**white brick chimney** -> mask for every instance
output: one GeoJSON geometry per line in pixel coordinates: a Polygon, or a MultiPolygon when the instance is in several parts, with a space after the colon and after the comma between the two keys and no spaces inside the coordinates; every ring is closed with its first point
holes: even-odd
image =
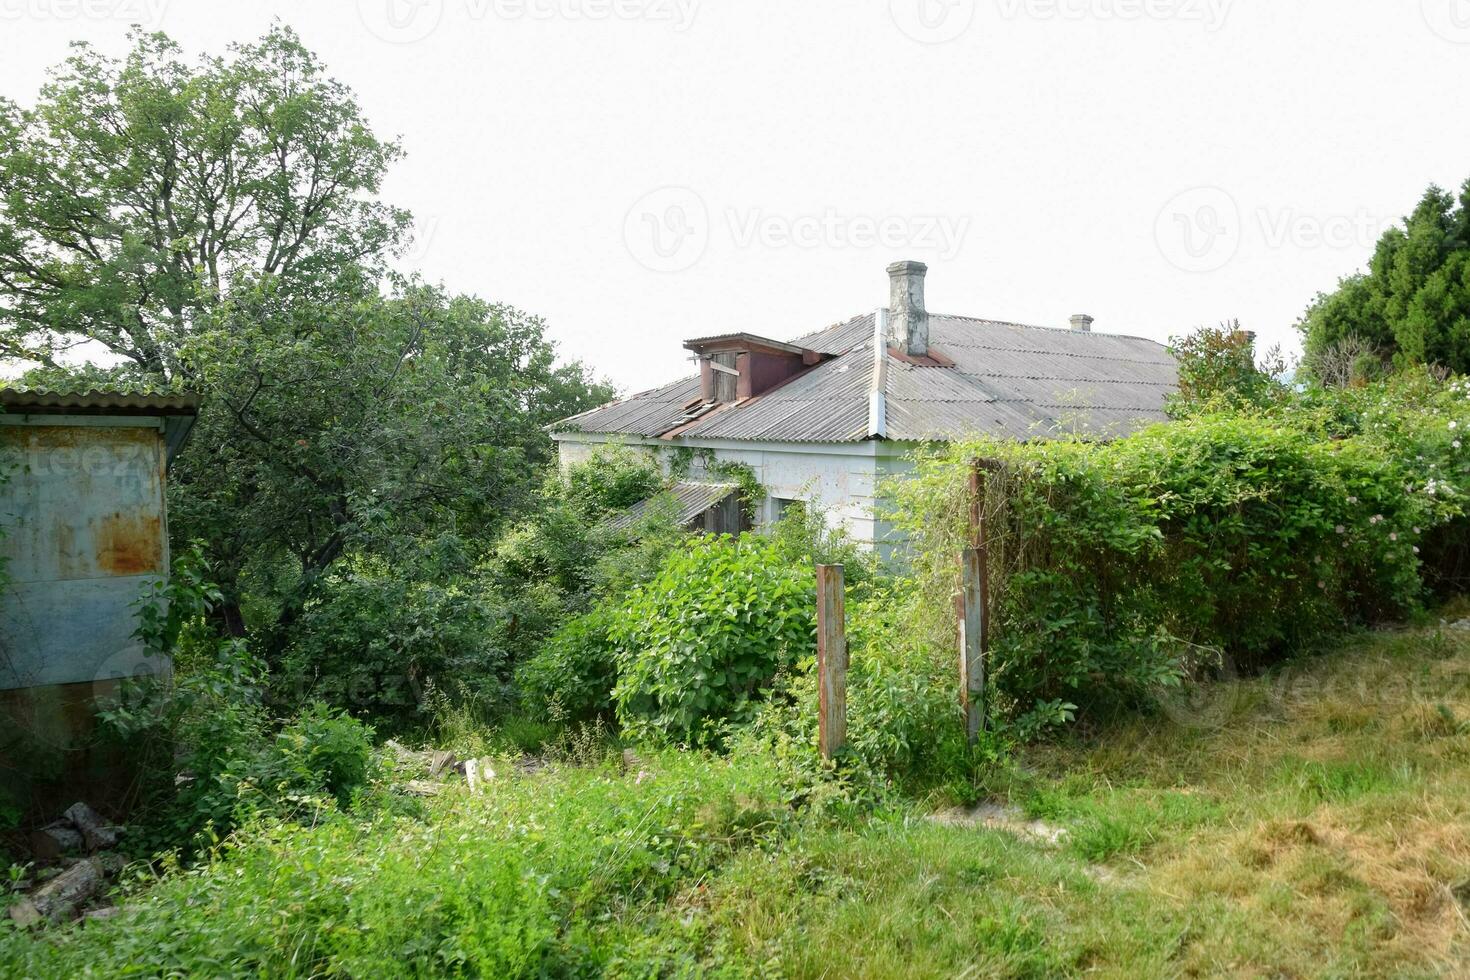
{"type": "Polygon", "coordinates": [[[1071,329],[1075,331],[1086,332],[1090,332],[1095,318],[1086,314],[1075,314],[1070,317],[1071,329]]]}
{"type": "Polygon", "coordinates": [[[890,277],[890,313],[887,333],[890,344],[909,356],[926,356],[928,352],[929,323],[925,303],[924,285],[927,265],[916,261],[899,261],[888,266],[887,270],[890,277]]]}

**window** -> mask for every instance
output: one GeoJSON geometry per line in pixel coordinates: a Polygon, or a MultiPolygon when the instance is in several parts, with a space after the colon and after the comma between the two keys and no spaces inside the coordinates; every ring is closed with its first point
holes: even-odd
{"type": "Polygon", "coordinates": [[[798,508],[798,515],[805,512],[805,501],[798,499],[772,497],[771,517],[773,522],[778,521],[794,508],[798,508]]]}

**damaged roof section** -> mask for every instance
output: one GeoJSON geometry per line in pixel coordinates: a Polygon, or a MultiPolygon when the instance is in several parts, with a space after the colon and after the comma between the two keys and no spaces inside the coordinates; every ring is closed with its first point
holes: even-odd
{"type": "Polygon", "coordinates": [[[678,482],[668,489],[636,504],[607,522],[607,526],[613,530],[629,530],[652,508],[665,503],[674,508],[674,519],[678,526],[686,526],[739,491],[739,485],[716,483],[678,482]]]}

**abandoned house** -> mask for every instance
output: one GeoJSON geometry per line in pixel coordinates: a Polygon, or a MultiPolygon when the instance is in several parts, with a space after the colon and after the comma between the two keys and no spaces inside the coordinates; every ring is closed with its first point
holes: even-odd
{"type": "Polygon", "coordinates": [[[719,531],[741,530],[741,508],[729,506],[737,486],[720,478],[720,463],[748,465],[769,496],[752,503],[757,522],[772,521],[795,502],[815,504],[859,540],[886,552],[897,543],[878,499],[883,479],[904,472],[908,455],[921,443],[985,435],[1026,440],[1077,431],[1100,438],[1116,437],[1165,418],[1165,399],[1177,386],[1176,362],[1165,347],[1151,340],[1092,331],[1093,317],[1074,315],[1068,328],[1050,328],[931,313],[925,308],[925,264],[905,260],[889,266],[890,305],[786,343],[746,333],[694,338],[683,343],[700,365],[698,374],[567,419],[552,427],[563,466],[589,458],[603,444],[615,442],[654,449],[669,466],[679,448],[686,463],[672,492],[680,520],[692,528],[719,531]]]}
{"type": "Polygon", "coordinates": [[[77,793],[122,785],[130,778],[126,761],[94,738],[96,704],[116,692],[123,679],[167,670],[168,665],[151,658],[136,636],[138,598],[168,572],[166,497],[167,466],[191,428],[198,406],[198,396],[127,391],[0,390],[0,455],[6,477],[0,488],[0,552],[7,581],[0,591],[0,784],[19,805],[54,806],[72,802],[77,793]]]}

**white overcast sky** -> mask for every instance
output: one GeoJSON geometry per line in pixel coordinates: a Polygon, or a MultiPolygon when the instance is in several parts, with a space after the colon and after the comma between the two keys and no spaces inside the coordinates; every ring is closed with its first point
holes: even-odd
{"type": "Polygon", "coordinates": [[[649,387],[687,372],[682,338],[741,330],[787,339],[886,303],[885,264],[903,257],[928,262],[928,307],[940,312],[1061,326],[1077,311],[1096,316],[1096,329],[1164,339],[1194,326],[1237,317],[1264,342],[1296,347],[1293,324],[1311,298],[1366,262],[1379,231],[1408,212],[1430,182],[1457,189],[1470,172],[1470,0],[454,0],[343,0],[291,3],[209,0],[0,0],[0,93],[26,104],[75,38],[121,54],[129,21],[145,21],[196,53],[260,35],[275,17],[290,24],[357,95],[379,134],[400,138],[408,154],[386,182],[384,198],[415,213],[419,241],[405,264],[433,280],[544,315],[565,356],[581,358],[626,391],[649,387]]]}

